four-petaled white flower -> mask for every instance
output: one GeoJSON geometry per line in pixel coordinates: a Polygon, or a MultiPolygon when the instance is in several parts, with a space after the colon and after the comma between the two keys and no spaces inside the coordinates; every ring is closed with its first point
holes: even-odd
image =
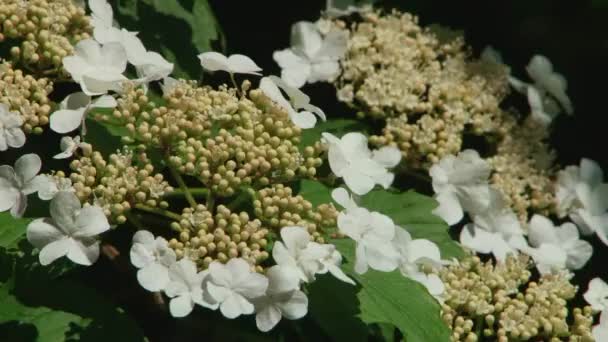
{"type": "Polygon", "coordinates": [[[251,300],[263,296],[266,292],[268,285],[268,279],[264,276],[253,271],[250,264],[242,258],[232,258],[225,264],[215,261],[210,264],[208,269],[209,273],[208,278],[205,282],[205,298],[206,302],[218,306],[221,312],[227,318],[233,319],[241,315],[254,313],[254,306],[251,300]]]}
{"type": "Polygon", "coordinates": [[[15,161],[15,168],[7,165],[0,166],[0,212],[10,210],[12,216],[17,218],[22,216],[27,206],[27,195],[34,193],[38,190],[38,185],[35,179],[41,168],[41,161],[38,155],[34,154],[25,154],[15,161]]]}
{"type": "Polygon", "coordinates": [[[191,260],[184,258],[171,265],[168,272],[170,281],[166,285],[164,289],[165,294],[172,299],[169,304],[170,313],[174,317],[184,317],[190,314],[196,304],[211,308],[215,307],[208,304],[203,297],[203,282],[208,275],[208,271],[197,272],[196,264],[191,260]]]}
{"type": "Polygon", "coordinates": [[[317,26],[311,22],[301,21],[294,24],[291,29],[291,48],[286,49],[274,52],[273,57],[282,69],[281,78],[291,87],[299,88],[307,83],[314,83],[320,81],[332,81],[340,74],[340,69],[339,60],[344,57],[347,49],[347,42],[348,36],[346,32],[339,30],[331,30],[328,34],[323,37],[317,26]]]}
{"type": "Polygon", "coordinates": [[[64,136],[60,141],[60,148],[62,152],[58,154],[53,157],[55,159],[64,159],[69,158],[81,147],[80,136],[77,136],[73,138],[69,136],[64,136]]]}
{"type": "Polygon", "coordinates": [[[318,115],[324,122],[326,119],[324,112],[319,108],[310,104],[310,98],[298,89],[289,86],[281,79],[275,76],[269,76],[261,79],[259,87],[265,95],[285,110],[288,114],[292,122],[297,126],[303,129],[311,128],[315,126],[317,120],[314,114],[318,115]],[[289,101],[281,94],[281,89],[288,95],[289,101]],[[298,112],[301,108],[303,110],[298,112]]]}
{"type": "Polygon", "coordinates": [[[354,285],[353,281],[345,275],[343,271],[339,267],[342,260],[340,253],[336,250],[334,245],[328,244],[320,244],[312,241],[309,233],[302,227],[292,226],[282,227],[280,233],[281,237],[281,241],[275,242],[272,252],[275,262],[283,268],[288,269],[299,275],[300,280],[304,282],[312,282],[315,278],[315,274],[323,274],[329,272],[335,277],[340,280],[354,285]]]}
{"type": "Polygon", "coordinates": [[[246,56],[241,54],[234,54],[227,57],[219,52],[207,52],[197,55],[203,68],[209,71],[225,71],[231,74],[239,73],[244,74],[262,75],[259,72],[263,70],[258,66],[257,66],[253,60],[246,56]]]}
{"type": "Polygon", "coordinates": [[[0,103],[0,151],[6,151],[8,147],[17,148],[21,147],[25,144],[26,138],[21,126],[23,124],[23,120],[18,112],[14,111],[10,111],[9,107],[5,103],[0,103]]]}
{"type": "Polygon", "coordinates": [[[435,270],[442,267],[444,263],[441,259],[439,247],[430,240],[422,239],[412,239],[411,235],[403,227],[396,227],[395,236],[392,242],[400,256],[399,263],[399,269],[403,275],[419,282],[426,287],[430,294],[441,301],[441,298],[445,290],[445,286],[436,273],[426,273],[420,269],[425,266],[435,270]]]}
{"type": "Polygon", "coordinates": [[[608,311],[608,284],[603,280],[599,278],[594,278],[589,282],[587,291],[583,295],[585,300],[591,307],[595,311],[602,311],[600,312],[608,311]]]}
{"type": "Polygon", "coordinates": [[[159,291],[164,289],[170,281],[169,274],[169,269],[176,261],[176,254],[168,245],[167,240],[160,236],[154,238],[153,234],[145,230],[140,230],[134,234],[130,255],[131,263],[138,268],[137,277],[138,281],[142,287],[149,291],[159,291]]]}
{"type": "Polygon", "coordinates": [[[491,170],[490,166],[485,160],[481,159],[478,153],[473,150],[466,150],[459,153],[458,156],[448,155],[443,158],[436,164],[431,167],[429,172],[432,178],[432,183],[433,189],[436,193],[435,197],[440,205],[432,212],[443,219],[450,225],[458,223],[464,217],[464,211],[471,212],[482,212],[488,207],[490,200],[490,188],[488,184],[488,180],[491,170]]]}
{"type": "Polygon", "coordinates": [[[82,265],[91,265],[99,258],[99,244],[98,235],[111,228],[102,209],[96,206],[89,206],[81,207],[81,203],[74,193],[68,192],[58,192],[50,202],[50,212],[51,218],[44,218],[36,219],[28,225],[26,234],[29,242],[40,250],[39,257],[41,265],[47,265],[61,257],[65,256],[75,263],[82,265]]]}
{"type": "Polygon", "coordinates": [[[377,212],[371,212],[365,208],[358,206],[343,187],[332,190],[332,199],[346,209],[339,213],[337,223],[340,232],[354,240],[356,243],[356,250],[355,271],[360,274],[365,273],[370,268],[380,271],[389,272],[394,270],[398,267],[400,257],[392,242],[395,235],[395,225],[390,217],[377,212]]]}
{"type": "Polygon", "coordinates": [[[381,185],[385,189],[389,188],[394,179],[394,174],[386,169],[394,167],[401,161],[401,153],[396,147],[390,146],[386,146],[371,152],[368,146],[368,141],[366,136],[357,132],[352,132],[346,134],[340,139],[330,133],[323,133],[322,136],[324,141],[329,145],[328,158],[331,170],[337,176],[343,178],[345,183],[351,191],[358,195],[363,195],[371,191],[376,184],[381,185]]]}
{"type": "Polygon", "coordinates": [[[92,108],[112,108],[117,106],[117,102],[112,96],[108,95],[101,96],[91,102],[91,97],[82,92],[77,92],[69,95],[61,102],[60,109],[54,112],[50,118],[50,126],[53,131],[61,134],[70,132],[76,129],[82,124],[86,117],[86,115],[92,108]]]}
{"type": "Polygon", "coordinates": [[[256,313],[256,324],[259,330],[263,332],[269,331],[278,324],[282,317],[292,320],[299,319],[306,315],[308,306],[308,299],[305,293],[301,291],[299,286],[300,282],[299,275],[290,269],[275,265],[268,269],[266,273],[268,280],[268,287],[264,296],[254,299],[253,301],[256,313]]]}
{"type": "Polygon", "coordinates": [[[558,173],[556,196],[558,204],[558,213],[562,216],[569,214],[570,218],[575,222],[583,234],[587,235],[596,233],[602,242],[608,245],[608,183],[603,183],[603,171],[597,163],[584,157],[580,162],[580,166],[569,166],[558,173]]]}
{"type": "Polygon", "coordinates": [[[72,185],[70,178],[62,177],[57,177],[52,175],[46,174],[40,174],[33,179],[34,185],[38,193],[38,197],[42,200],[46,201],[50,200],[59,192],[63,191],[72,192],[76,192],[72,185]]]}
{"type": "Polygon", "coordinates": [[[490,253],[494,255],[497,260],[504,261],[507,255],[527,246],[519,220],[511,208],[506,205],[501,193],[494,189],[490,189],[489,194],[490,200],[487,208],[478,213],[473,211],[471,214],[473,219],[473,223],[467,224],[462,231],[460,235],[460,242],[465,246],[479,253],[486,254],[490,253]]]}
{"type": "Polygon", "coordinates": [[[534,259],[537,267],[542,274],[549,273],[555,269],[559,270],[565,268],[572,270],[577,270],[583,267],[590,258],[593,252],[592,246],[586,241],[580,239],[577,227],[572,223],[565,223],[558,227],[555,227],[552,221],[541,215],[534,215],[531,219],[528,225],[528,241],[536,250],[529,253],[534,259]]]}
{"type": "Polygon", "coordinates": [[[92,39],[86,39],[77,43],[75,47],[74,55],[63,58],[63,65],[66,70],[72,77],[75,82],[79,83],[84,93],[90,96],[106,94],[109,91],[117,91],[121,90],[121,84],[128,79],[123,74],[126,69],[127,63],[127,55],[123,46],[117,42],[112,42],[102,45],[92,39]]]}

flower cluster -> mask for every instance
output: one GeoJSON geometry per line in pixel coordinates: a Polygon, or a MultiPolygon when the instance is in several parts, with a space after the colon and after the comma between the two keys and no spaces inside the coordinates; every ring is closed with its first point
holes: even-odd
{"type": "Polygon", "coordinates": [[[89,38],[92,33],[90,18],[86,15],[84,7],[71,0],[34,0],[30,1],[12,0],[5,0],[0,5],[0,42],[5,41],[13,46],[10,51],[13,60],[26,68],[40,71],[49,70],[61,71],[63,57],[71,55],[74,51],[73,43],[89,38]]]}
{"type": "Polygon", "coordinates": [[[567,335],[573,340],[592,341],[591,326],[593,321],[591,307],[568,309],[565,304],[573,298],[578,289],[569,282],[569,278],[566,274],[560,273],[542,276],[537,283],[530,280],[531,274],[528,270],[529,258],[522,256],[509,256],[504,263],[481,262],[478,257],[467,257],[458,264],[449,266],[440,271],[440,276],[446,287],[442,318],[452,328],[452,341],[476,341],[482,338],[492,338],[498,341],[509,341],[514,339],[533,340],[540,338],[553,341],[567,335]]]}

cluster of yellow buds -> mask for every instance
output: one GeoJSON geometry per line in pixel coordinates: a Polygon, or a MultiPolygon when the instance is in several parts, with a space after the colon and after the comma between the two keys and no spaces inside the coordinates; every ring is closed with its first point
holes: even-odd
{"type": "Polygon", "coordinates": [[[28,68],[36,71],[59,70],[62,65],[62,59],[72,54],[76,43],[91,36],[92,28],[89,17],[85,13],[85,8],[80,6],[71,0],[3,0],[0,4],[0,41],[13,46],[10,51],[13,60],[28,68]]]}
{"type": "Polygon", "coordinates": [[[19,112],[24,123],[22,127],[26,133],[42,133],[42,126],[47,125],[49,121],[49,115],[53,105],[48,96],[53,90],[53,84],[48,78],[36,78],[30,75],[25,74],[22,70],[14,69],[12,64],[7,62],[0,63],[0,102],[9,106],[10,110],[19,112]]]}
{"type": "Polygon", "coordinates": [[[172,187],[163,179],[163,175],[159,173],[154,174],[154,168],[148,159],[145,153],[139,153],[127,151],[110,155],[107,162],[100,153],[89,148],[82,148],[83,153],[81,157],[72,161],[70,165],[72,171],[70,178],[77,195],[82,202],[90,202],[100,206],[111,222],[120,224],[125,222],[127,212],[138,205],[144,205],[148,207],[167,207],[168,203],[162,199],[163,195],[172,191],[172,187]]]}
{"type": "Polygon", "coordinates": [[[534,126],[529,121],[518,123],[517,114],[501,108],[501,104],[510,91],[508,82],[509,68],[489,58],[472,59],[463,38],[457,34],[446,34],[444,29],[420,27],[416,17],[410,14],[394,11],[388,14],[377,12],[364,13],[360,22],[348,23],[338,20],[334,21],[335,27],[346,27],[349,31],[348,51],[342,61],[343,73],[335,82],[339,99],[357,110],[359,116],[385,121],[381,134],[370,136],[370,144],[381,146],[395,146],[400,149],[407,166],[412,169],[425,170],[448,154],[457,155],[472,140],[488,146],[487,151],[496,151],[488,159],[493,168],[494,176],[491,181],[524,222],[529,211],[545,213],[552,209],[553,193],[551,185],[552,152],[544,142],[547,136],[546,128],[534,126]]]}
{"type": "Polygon", "coordinates": [[[442,307],[442,318],[452,330],[452,341],[463,341],[472,342],[489,338],[502,342],[515,340],[528,341],[542,340],[551,341],[560,341],[567,336],[569,341],[594,341],[591,332],[591,326],[593,322],[591,307],[568,309],[567,301],[572,299],[577,291],[577,287],[571,284],[567,273],[558,273],[541,276],[538,282],[530,281],[529,258],[523,255],[515,256],[511,255],[502,263],[483,262],[476,256],[470,256],[442,270],[440,276],[446,286],[445,301],[442,307]]]}
{"type": "Polygon", "coordinates": [[[196,262],[200,269],[206,269],[212,261],[217,260],[224,263],[233,258],[245,258],[251,265],[255,265],[256,271],[262,272],[263,268],[260,264],[269,257],[269,253],[264,249],[268,246],[267,236],[270,230],[264,227],[259,219],[250,218],[249,214],[243,211],[238,213],[233,212],[224,205],[217,206],[214,214],[205,206],[200,204],[193,208],[184,208],[180,220],[172,223],[171,227],[179,233],[179,237],[169,240],[169,246],[175,250],[178,258],[187,257],[196,262]]]}

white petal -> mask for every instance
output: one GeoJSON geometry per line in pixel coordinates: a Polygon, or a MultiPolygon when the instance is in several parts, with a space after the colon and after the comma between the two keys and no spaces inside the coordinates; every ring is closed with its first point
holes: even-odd
{"type": "Polygon", "coordinates": [[[76,237],[93,237],[98,235],[110,229],[109,222],[104,214],[103,209],[97,206],[89,206],[80,210],[75,220],[75,223],[80,230],[73,235],[76,237]]]}
{"type": "Polygon", "coordinates": [[[191,299],[190,295],[182,295],[172,299],[169,304],[170,313],[174,317],[184,317],[188,315],[192,312],[194,305],[191,299]]]}
{"type": "Polygon", "coordinates": [[[16,198],[15,202],[13,206],[10,211],[11,215],[15,218],[21,218],[25,212],[27,205],[27,196],[22,192],[18,192],[16,198]]]}
{"type": "Polygon", "coordinates": [[[366,272],[368,268],[368,263],[366,255],[366,250],[364,245],[360,243],[358,243],[356,249],[356,253],[354,270],[359,274],[362,274],[366,272]]]}
{"type": "Polygon", "coordinates": [[[560,242],[558,239],[556,228],[551,220],[541,215],[535,214],[531,219],[528,226],[529,228],[528,232],[530,244],[535,247],[539,247],[542,243],[559,244],[560,242]]]}
{"type": "Polygon", "coordinates": [[[293,49],[309,58],[313,58],[319,51],[322,45],[322,37],[315,24],[311,22],[300,21],[292,25],[291,34],[291,44],[293,49]]]}
{"type": "Polygon", "coordinates": [[[230,69],[228,59],[227,57],[220,53],[211,51],[212,52],[206,52],[199,55],[198,56],[199,59],[203,68],[209,71],[216,71],[220,70],[229,72],[233,72],[230,69]]]}
{"type": "Polygon", "coordinates": [[[591,306],[593,310],[598,311],[608,310],[608,284],[599,278],[594,278],[589,282],[587,291],[583,295],[586,302],[591,306]]]}
{"type": "Polygon", "coordinates": [[[137,279],[141,286],[145,289],[152,292],[160,291],[164,289],[170,281],[168,271],[168,269],[159,263],[153,263],[141,269],[137,273],[137,279]]]}
{"type": "Polygon", "coordinates": [[[299,274],[295,272],[289,267],[283,267],[276,265],[271,267],[267,270],[266,275],[268,278],[268,286],[267,293],[271,295],[276,294],[287,292],[299,289],[299,274]]]}
{"type": "Polygon", "coordinates": [[[393,146],[386,146],[376,150],[372,151],[372,159],[380,164],[386,168],[391,168],[396,166],[400,161],[402,156],[400,150],[393,146]]]}
{"type": "Polygon", "coordinates": [[[85,113],[85,108],[75,110],[59,110],[53,113],[50,118],[50,126],[52,130],[58,133],[62,134],[70,132],[78,128],[81,124],[83,120],[85,113]]]}
{"type": "Polygon", "coordinates": [[[73,226],[74,222],[73,219],[73,215],[76,211],[80,210],[81,206],[80,202],[76,195],[71,192],[58,192],[50,202],[50,212],[51,216],[56,223],[59,228],[66,229],[73,226]]]}
{"type": "Polygon", "coordinates": [[[353,209],[357,207],[357,205],[350,195],[349,194],[347,190],[343,188],[337,188],[332,191],[331,195],[333,200],[337,203],[344,208],[348,210],[353,209]]]}
{"type": "Polygon", "coordinates": [[[18,200],[20,197],[20,192],[10,184],[6,179],[0,178],[0,212],[6,211],[10,209],[16,205],[18,200]]]}
{"type": "Polygon", "coordinates": [[[220,311],[226,318],[233,319],[241,315],[246,314],[252,314],[254,311],[254,307],[252,303],[251,303],[242,296],[238,294],[234,293],[227,297],[220,305],[220,311]]]}
{"type": "Polygon", "coordinates": [[[127,56],[126,52],[124,48],[120,43],[116,42],[110,42],[102,46],[101,52],[104,64],[105,65],[111,67],[116,74],[122,74],[126,70],[127,62],[127,56]]]}
{"type": "Polygon", "coordinates": [[[274,60],[278,63],[281,68],[281,78],[290,86],[296,88],[301,88],[306,82],[311,74],[312,68],[309,62],[293,53],[289,48],[288,50],[276,51],[273,55],[274,60]]]}
{"type": "Polygon", "coordinates": [[[346,275],[338,265],[331,264],[327,264],[326,266],[329,272],[337,279],[350,284],[352,285],[356,285],[354,281],[346,275]]]}
{"type": "Polygon", "coordinates": [[[306,111],[296,112],[295,111],[290,113],[290,117],[292,122],[297,126],[300,128],[305,129],[309,129],[314,127],[316,123],[317,119],[315,115],[311,113],[306,111]]]}
{"type": "Polygon", "coordinates": [[[41,249],[39,255],[40,264],[44,266],[48,265],[59,258],[67,255],[70,249],[73,245],[71,239],[65,237],[61,239],[56,240],[48,244],[41,249]]]}
{"type": "Polygon", "coordinates": [[[277,306],[271,305],[267,305],[261,310],[256,314],[256,325],[260,331],[264,332],[268,332],[278,324],[281,319],[281,310],[276,307],[277,306]]]}
{"type": "Polygon", "coordinates": [[[238,54],[229,55],[228,62],[232,73],[242,73],[249,74],[262,75],[258,72],[263,71],[252,59],[244,55],[238,54]]]}
{"type": "Polygon", "coordinates": [[[494,236],[483,230],[477,228],[472,224],[467,224],[461,232],[460,237],[460,241],[462,245],[471,249],[479,253],[486,254],[491,252],[492,248],[494,236]]]}
{"type": "Polygon", "coordinates": [[[151,250],[147,249],[145,245],[140,243],[133,243],[133,244],[130,250],[130,258],[131,262],[134,266],[138,268],[142,268],[154,262],[156,258],[151,250]]]}
{"type": "Polygon", "coordinates": [[[309,244],[310,240],[310,236],[306,229],[302,227],[296,226],[290,226],[286,227],[283,227],[280,232],[281,238],[288,250],[293,253],[298,250],[303,249],[309,244]]]}
{"type": "Polygon", "coordinates": [[[591,257],[593,253],[593,248],[589,242],[582,240],[578,240],[573,243],[567,251],[567,257],[566,266],[571,270],[576,270],[580,269],[588,262],[591,257]]]}
{"type": "Polygon", "coordinates": [[[316,56],[317,59],[322,58],[327,58],[331,59],[336,60],[343,58],[347,50],[348,36],[346,32],[339,30],[332,30],[326,35],[324,39],[321,47],[316,56]]]}
{"type": "Polygon", "coordinates": [[[33,246],[40,249],[52,242],[62,239],[65,236],[64,233],[52,224],[53,223],[50,219],[40,218],[31,222],[27,227],[26,233],[27,239],[33,246]]]}
{"type": "Polygon", "coordinates": [[[84,244],[80,241],[72,239],[72,243],[69,251],[67,255],[68,258],[75,263],[82,265],[87,266],[91,265],[96,262],[99,256],[99,242],[90,243],[84,244]]]}
{"type": "Polygon", "coordinates": [[[299,319],[303,317],[307,314],[308,300],[307,296],[301,291],[295,291],[291,297],[287,302],[283,302],[279,304],[281,310],[284,317],[291,320],[299,319]]]}
{"type": "Polygon", "coordinates": [[[273,247],[272,254],[273,258],[277,264],[286,267],[297,268],[297,264],[294,258],[283,244],[281,241],[276,241],[273,247]]]}
{"type": "Polygon", "coordinates": [[[342,171],[344,181],[350,190],[354,193],[358,195],[365,195],[373,189],[375,185],[374,179],[367,175],[363,174],[357,169],[353,167],[348,167],[342,171]]]}
{"type": "Polygon", "coordinates": [[[9,129],[5,129],[5,130],[7,145],[14,148],[19,148],[25,145],[26,139],[25,133],[20,129],[22,128],[7,128],[9,129]]]}
{"type": "Polygon", "coordinates": [[[40,157],[36,154],[26,154],[20,157],[15,163],[15,173],[20,179],[24,185],[29,182],[40,172],[41,166],[41,161],[40,157]]]}
{"type": "Polygon", "coordinates": [[[329,60],[327,61],[322,61],[311,64],[311,68],[309,73],[308,80],[309,83],[322,82],[331,82],[335,80],[339,76],[340,72],[340,66],[338,62],[329,60]]]}
{"type": "Polygon", "coordinates": [[[117,106],[118,105],[115,98],[113,96],[107,95],[103,95],[98,98],[91,103],[91,107],[109,108],[113,108],[117,106]]]}
{"type": "Polygon", "coordinates": [[[437,194],[436,199],[440,205],[431,212],[444,220],[450,226],[455,224],[462,220],[464,215],[463,210],[458,199],[454,193],[448,191],[437,194]]]}
{"type": "Polygon", "coordinates": [[[603,182],[603,172],[601,168],[598,163],[590,159],[582,158],[580,164],[580,170],[579,168],[581,182],[582,181],[589,184],[593,186],[603,182]]]}

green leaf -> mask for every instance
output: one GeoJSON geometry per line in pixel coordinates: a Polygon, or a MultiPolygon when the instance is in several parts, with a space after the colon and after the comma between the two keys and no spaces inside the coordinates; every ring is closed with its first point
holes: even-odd
{"type": "Polygon", "coordinates": [[[401,275],[398,270],[391,272],[382,272],[370,270],[361,275],[354,271],[355,241],[348,239],[343,239],[332,241],[347,261],[343,266],[344,271],[361,285],[361,290],[356,294],[360,304],[360,317],[362,321],[369,324],[374,323],[387,323],[396,326],[403,334],[407,342],[450,341],[450,331],[440,317],[440,306],[422,285],[401,275]]]}
{"type": "Polygon", "coordinates": [[[190,8],[186,8],[181,0],[119,0],[115,5],[115,17],[122,26],[132,31],[138,31],[140,37],[147,49],[158,52],[175,64],[174,76],[192,79],[198,79],[202,71],[196,55],[202,52],[214,50],[212,46],[215,42],[219,42],[223,46],[223,34],[207,0],[195,0],[190,8]]]}
{"type": "Polygon", "coordinates": [[[460,258],[464,256],[462,248],[448,234],[449,226],[440,218],[430,212],[437,206],[436,201],[430,197],[411,191],[400,193],[394,193],[383,190],[375,190],[362,197],[360,205],[370,210],[379,212],[388,216],[398,225],[406,229],[411,234],[413,238],[426,239],[430,240],[437,244],[441,251],[442,257],[447,259],[455,257],[460,258]]]}
{"type": "Polygon", "coordinates": [[[117,150],[122,150],[123,144],[120,137],[127,135],[128,130],[126,128],[115,126],[108,124],[101,123],[90,118],[86,118],[87,133],[85,137],[85,141],[93,146],[93,149],[100,152],[106,158],[111,154],[116,153],[117,150]]]}
{"type": "Polygon", "coordinates": [[[18,243],[25,235],[27,226],[31,221],[31,219],[15,218],[8,212],[2,212],[0,215],[0,248],[16,248],[18,243]]]}
{"type": "Polygon", "coordinates": [[[315,206],[322,204],[332,203],[331,190],[327,186],[322,183],[312,180],[304,179],[300,181],[300,189],[298,193],[300,195],[306,200],[310,202],[315,206]]]}
{"type": "Polygon", "coordinates": [[[365,129],[360,121],[350,119],[335,119],[326,121],[318,122],[317,123],[314,128],[303,130],[299,147],[302,148],[313,145],[314,143],[320,140],[323,132],[331,133],[339,137],[350,131],[360,131],[365,129]]]}
{"type": "Polygon", "coordinates": [[[37,262],[37,256],[30,253],[9,254],[0,247],[0,336],[7,336],[10,329],[13,336],[18,335],[13,340],[24,341],[57,342],[72,339],[87,341],[143,341],[143,335],[135,322],[122,311],[95,291],[82,285],[74,280],[67,278],[65,274],[58,276],[55,267],[42,267],[37,262]],[[15,327],[20,328],[15,333],[15,327]]]}

